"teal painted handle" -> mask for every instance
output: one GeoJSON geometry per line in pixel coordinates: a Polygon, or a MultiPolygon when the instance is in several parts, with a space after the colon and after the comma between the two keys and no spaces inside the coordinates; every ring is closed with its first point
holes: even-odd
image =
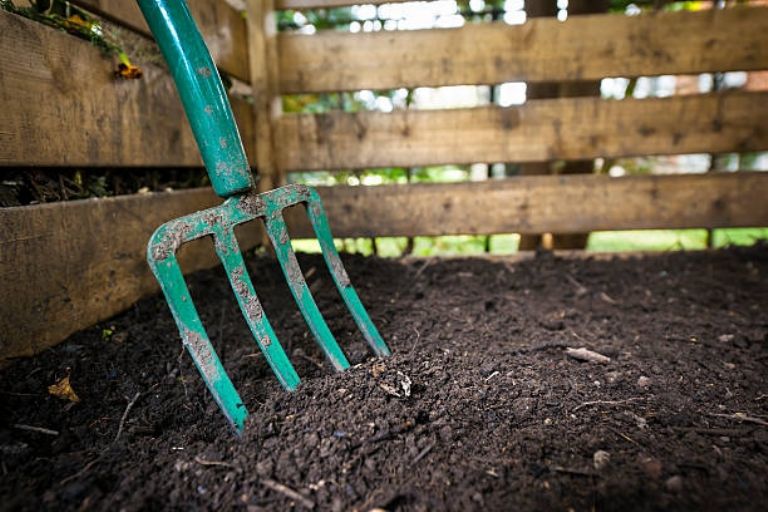
{"type": "Polygon", "coordinates": [[[138,0],[139,6],[159,46],[173,77],[213,187],[218,196],[227,197],[249,190],[253,184],[251,173],[230,105],[216,67],[189,11],[185,0],[138,0]]]}

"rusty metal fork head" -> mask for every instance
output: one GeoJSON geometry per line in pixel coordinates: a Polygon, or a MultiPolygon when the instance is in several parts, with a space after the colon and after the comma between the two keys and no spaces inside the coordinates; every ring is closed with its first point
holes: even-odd
{"type": "Polygon", "coordinates": [[[234,231],[235,226],[258,218],[263,220],[280,266],[296,302],[316,340],[335,369],[341,371],[349,367],[349,363],[328,327],[309,290],[292,247],[282,210],[300,204],[304,205],[320,245],[324,259],[336,286],[366,341],[376,355],[387,356],[390,351],[369,316],[352,285],[335,247],[323,205],[315,189],[301,185],[288,185],[259,195],[254,192],[229,198],[221,205],[170,221],[156,230],[148,245],[148,261],[162,289],[178,327],[183,342],[211,393],[230,423],[238,433],[242,431],[248,412],[213,348],[192,300],[175,254],[182,244],[206,236],[213,236],[215,250],[224,267],[242,313],[256,342],[282,386],[289,391],[295,389],[300,380],[277,338],[264,312],[248,274],[234,231]]]}

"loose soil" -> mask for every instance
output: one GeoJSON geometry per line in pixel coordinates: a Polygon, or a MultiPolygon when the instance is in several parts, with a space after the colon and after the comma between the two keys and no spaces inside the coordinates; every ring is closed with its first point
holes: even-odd
{"type": "Polygon", "coordinates": [[[341,374],[333,373],[310,337],[275,263],[263,256],[248,261],[266,311],[303,380],[297,393],[282,391],[249,336],[221,270],[198,273],[188,279],[212,339],[252,414],[244,438],[234,437],[182,348],[163,298],[156,296],[32,359],[18,360],[0,374],[0,508],[8,510],[304,509],[333,510],[746,510],[764,510],[768,501],[768,314],[768,247],[609,259],[542,256],[516,262],[482,259],[400,261],[344,256],[349,274],[395,355],[386,359],[370,358],[317,255],[299,257],[321,307],[355,367],[341,374]],[[68,373],[81,402],[75,404],[49,395],[46,388],[68,373]],[[565,347],[585,347],[612,358],[608,364],[581,362],[566,356],[565,347]],[[24,430],[19,425],[53,429],[57,435],[24,430]],[[126,415],[127,404],[140,395],[126,415]]]}

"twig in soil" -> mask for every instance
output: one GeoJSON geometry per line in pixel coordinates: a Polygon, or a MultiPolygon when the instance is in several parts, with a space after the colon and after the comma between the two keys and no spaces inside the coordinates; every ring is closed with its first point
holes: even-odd
{"type": "Polygon", "coordinates": [[[130,412],[133,407],[142,394],[138,392],[134,395],[133,399],[129,401],[121,419],[119,425],[117,433],[113,443],[117,441],[120,437],[124,428],[125,423],[130,412]]]}
{"type": "Polygon", "coordinates": [[[427,267],[431,265],[435,259],[436,258],[428,258],[417,271],[414,276],[414,280],[418,279],[419,277],[427,267]]]}
{"type": "Polygon", "coordinates": [[[633,397],[628,399],[611,401],[612,400],[603,400],[591,401],[585,402],[575,407],[571,412],[575,412],[585,407],[600,405],[621,405],[633,402],[640,400],[644,400],[644,397],[633,397]]]}
{"type": "Polygon", "coordinates": [[[23,424],[14,424],[13,427],[20,430],[35,432],[47,435],[54,436],[58,436],[59,432],[55,430],[23,424]]]}
{"type": "Polygon", "coordinates": [[[201,458],[199,455],[194,457],[194,461],[199,464],[205,466],[214,466],[225,467],[229,468],[234,469],[240,473],[241,469],[233,464],[222,461],[214,461],[208,460],[201,458]]]}
{"type": "Polygon", "coordinates": [[[102,455],[99,455],[85,466],[81,470],[76,473],[65,478],[59,482],[59,486],[63,486],[67,483],[79,477],[84,474],[93,467],[96,463],[100,461],[102,455]]]}
{"type": "Polygon", "coordinates": [[[754,429],[739,429],[717,428],[689,427],[673,427],[674,430],[680,432],[692,432],[704,435],[729,436],[730,437],[739,437],[750,433],[754,429]]]}
{"type": "Polygon", "coordinates": [[[311,510],[315,508],[315,502],[307,498],[298,492],[280,483],[270,479],[262,479],[261,483],[272,490],[278,492],[295,501],[304,507],[311,510]]]}
{"type": "Polygon", "coordinates": [[[549,466],[549,469],[554,472],[569,474],[580,476],[590,476],[588,477],[595,476],[593,472],[576,469],[571,468],[567,468],[560,466],[549,466]]]}
{"type": "Polygon", "coordinates": [[[597,352],[588,349],[584,347],[577,348],[567,347],[565,351],[567,356],[577,360],[605,364],[610,362],[611,358],[597,352]]]}
{"type": "MultiPolygon", "coordinates": [[[[8,396],[23,397],[40,397],[44,396],[44,395],[37,393],[22,393],[16,392],[0,391],[0,394],[8,396]]],[[[760,399],[759,397],[758,400],[760,399]]]]}
{"type": "Polygon", "coordinates": [[[575,286],[576,290],[575,294],[576,292],[577,297],[583,296],[589,292],[588,288],[583,285],[572,276],[566,272],[565,277],[575,286]]]}
{"type": "Polygon", "coordinates": [[[322,363],[304,353],[301,349],[297,348],[293,353],[293,355],[300,358],[305,360],[313,365],[322,371],[323,367],[322,363]]]}
{"type": "Polygon", "coordinates": [[[744,413],[725,414],[715,413],[710,413],[710,416],[723,418],[755,424],[768,427],[768,421],[757,417],[750,416],[744,413]]]}
{"type": "Polygon", "coordinates": [[[413,325],[413,329],[416,334],[416,339],[413,344],[409,353],[409,356],[412,355],[416,348],[420,340],[420,333],[418,329],[414,326],[413,325]]]}
{"type": "Polygon", "coordinates": [[[768,398],[768,394],[762,394],[756,398],[755,401],[760,401],[765,399],[768,398]]]}
{"type": "Polygon", "coordinates": [[[633,444],[641,448],[642,448],[642,445],[638,442],[627,435],[613,428],[609,427],[607,428],[617,435],[628,441],[633,444]]]}
{"type": "Polygon", "coordinates": [[[435,445],[435,443],[431,443],[420,452],[416,456],[411,463],[412,466],[416,464],[421,460],[427,455],[428,455],[435,445]]]}

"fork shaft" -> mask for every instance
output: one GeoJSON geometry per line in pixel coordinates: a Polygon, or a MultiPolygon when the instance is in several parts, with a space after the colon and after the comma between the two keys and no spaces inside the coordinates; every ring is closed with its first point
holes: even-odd
{"type": "Polygon", "coordinates": [[[138,0],[139,5],[171,72],[214,190],[220,197],[228,197],[249,190],[253,184],[251,173],[241,140],[227,96],[217,69],[190,13],[185,0],[138,0]]]}

